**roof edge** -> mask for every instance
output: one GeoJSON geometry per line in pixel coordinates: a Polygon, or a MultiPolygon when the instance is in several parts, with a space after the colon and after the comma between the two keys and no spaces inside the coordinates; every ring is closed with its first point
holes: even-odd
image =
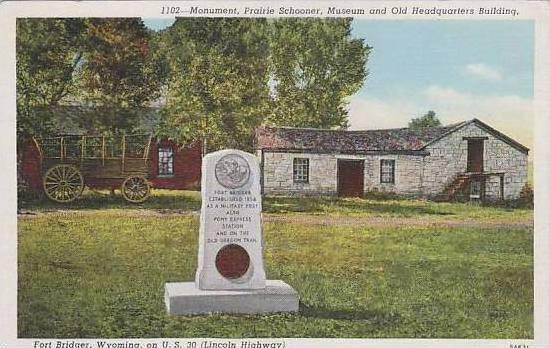
{"type": "Polygon", "coordinates": [[[333,151],[327,150],[321,151],[314,149],[299,149],[277,148],[266,148],[258,147],[254,149],[257,151],[276,153],[287,153],[310,154],[323,154],[346,155],[383,155],[390,154],[399,155],[422,156],[428,156],[430,152],[423,150],[377,150],[355,151],[333,151]]]}
{"type": "Polygon", "coordinates": [[[471,124],[475,124],[484,130],[488,133],[503,141],[509,145],[515,148],[519,151],[527,155],[530,149],[520,143],[512,138],[499,131],[480,120],[476,118],[474,118],[468,121],[465,121],[450,130],[439,137],[427,143],[421,150],[423,150],[427,147],[445,137],[461,129],[466,126],[471,124]]]}
{"type": "Polygon", "coordinates": [[[423,150],[430,145],[436,142],[454,132],[464,127],[472,122],[474,120],[470,120],[468,121],[464,121],[460,123],[459,123],[448,131],[426,143],[420,150],[423,150]]]}
{"type": "MultiPolygon", "coordinates": [[[[310,131],[331,132],[336,132],[355,133],[359,133],[375,131],[392,131],[405,130],[411,127],[387,128],[365,129],[329,129],[325,128],[303,127],[279,126],[270,126],[262,125],[255,128],[257,132],[258,129],[277,129],[300,130],[310,131]]],[[[435,127],[429,127],[432,128],[445,128],[449,126],[437,126],[435,127]]]]}

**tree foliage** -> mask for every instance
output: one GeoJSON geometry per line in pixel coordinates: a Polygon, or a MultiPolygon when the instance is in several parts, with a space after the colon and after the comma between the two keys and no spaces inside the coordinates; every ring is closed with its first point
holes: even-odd
{"type": "Polygon", "coordinates": [[[114,18],[66,19],[31,18],[17,20],[17,85],[18,131],[20,135],[44,134],[48,132],[55,115],[44,111],[59,105],[76,104],[88,107],[101,107],[102,112],[87,122],[93,124],[94,129],[99,132],[112,132],[129,130],[132,125],[132,109],[143,106],[158,97],[160,88],[163,83],[164,74],[157,55],[150,48],[151,34],[139,18],[114,18]]]}
{"type": "Polygon", "coordinates": [[[370,48],[364,43],[363,39],[354,39],[351,35],[351,18],[326,18],[322,19],[310,18],[286,18],[273,21],[271,54],[272,66],[273,100],[273,111],[269,116],[269,121],[276,125],[323,128],[346,128],[348,124],[346,99],[360,89],[367,75],[366,64],[370,48]]]}
{"type": "Polygon", "coordinates": [[[18,129],[23,134],[45,133],[50,117],[32,112],[35,108],[69,104],[98,108],[102,111],[86,122],[99,132],[127,131],[132,128],[133,109],[149,105],[160,97],[164,105],[161,133],[171,136],[184,143],[205,138],[211,148],[230,147],[250,149],[255,128],[261,124],[327,128],[347,128],[347,99],[361,87],[367,75],[365,66],[370,48],[361,40],[351,37],[351,19],[330,18],[280,19],[248,18],[178,18],[172,27],[157,33],[148,30],[138,18],[43,19],[18,19],[17,54],[18,129]]]}
{"type": "Polygon", "coordinates": [[[115,133],[131,131],[139,121],[137,110],[160,97],[160,92],[166,76],[160,60],[162,58],[152,48],[152,35],[139,18],[94,18],[86,20],[86,60],[79,81],[82,92],[80,97],[84,104],[102,108],[101,117],[94,118],[95,128],[103,132],[115,133]]]}
{"type": "Polygon", "coordinates": [[[151,34],[145,27],[140,18],[94,18],[86,20],[86,58],[85,65],[80,78],[80,82],[84,92],[83,97],[86,102],[96,105],[101,105],[125,107],[138,107],[159,97],[160,87],[163,81],[161,69],[154,62],[156,58],[150,49],[151,34]]]}
{"type": "Polygon", "coordinates": [[[431,110],[422,116],[415,118],[414,118],[408,123],[409,128],[416,129],[420,129],[424,128],[441,126],[441,122],[440,121],[437,117],[435,112],[431,110]]]}
{"type": "Polygon", "coordinates": [[[74,77],[82,62],[83,56],[83,38],[84,24],[82,19],[25,18],[17,20],[16,52],[17,60],[16,65],[17,81],[17,110],[18,114],[17,127],[19,134],[30,135],[47,132],[51,123],[51,115],[44,113],[41,118],[34,117],[33,109],[38,106],[54,106],[59,104],[62,100],[75,91],[75,81],[74,77]]]}
{"type": "Polygon", "coordinates": [[[351,38],[351,19],[280,19],[276,20],[256,19],[213,18],[207,19],[179,18],[161,39],[171,65],[167,107],[164,112],[166,122],[164,129],[184,142],[194,139],[206,138],[213,147],[228,146],[242,148],[251,148],[254,129],[262,123],[284,126],[338,128],[347,126],[346,99],[361,87],[367,74],[365,66],[369,49],[362,40],[351,38]]]}
{"type": "Polygon", "coordinates": [[[266,40],[266,19],[216,18],[179,18],[166,34],[165,48],[171,65],[166,107],[164,111],[165,117],[164,132],[184,142],[201,139],[207,139],[209,147],[216,148],[223,146],[238,147],[242,148],[251,143],[252,131],[261,121],[268,111],[269,92],[268,83],[268,58],[269,46],[266,40]]]}

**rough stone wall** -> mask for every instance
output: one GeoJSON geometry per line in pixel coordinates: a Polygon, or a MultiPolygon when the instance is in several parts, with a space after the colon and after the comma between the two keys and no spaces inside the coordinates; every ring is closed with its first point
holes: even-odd
{"type": "Polygon", "coordinates": [[[366,157],[365,164],[365,191],[368,192],[372,191],[391,192],[403,195],[420,195],[422,184],[422,156],[404,155],[372,155],[366,157]],[[380,164],[382,159],[395,160],[395,183],[380,183],[380,164]]]}
{"type": "Polygon", "coordinates": [[[490,200],[496,200],[500,199],[500,188],[501,190],[500,177],[498,176],[492,176],[488,178],[487,177],[485,184],[485,199],[490,200]]]}
{"type": "Polygon", "coordinates": [[[264,194],[271,195],[335,195],[337,192],[337,180],[336,176],[337,166],[336,157],[332,155],[291,153],[280,153],[264,152],[263,173],[263,184],[264,194]],[[293,158],[309,158],[309,183],[295,183],[293,180],[293,158]]]}
{"type": "MultiPolygon", "coordinates": [[[[420,195],[422,167],[422,157],[407,155],[362,155],[362,156],[327,154],[274,153],[264,151],[263,176],[263,182],[264,194],[271,195],[337,195],[337,169],[338,159],[359,159],[364,160],[364,188],[365,192],[372,191],[393,192],[406,195],[420,195]],[[309,158],[309,183],[294,183],[293,178],[293,158],[309,158]],[[380,183],[380,159],[395,159],[395,184],[380,183]]],[[[262,153],[258,153],[259,158],[262,153]]]]}
{"type": "MultiPolygon", "coordinates": [[[[510,199],[517,198],[522,188],[527,181],[527,155],[518,150],[501,140],[486,132],[473,123],[445,137],[426,148],[430,155],[424,158],[423,193],[428,196],[433,196],[443,191],[446,186],[455,179],[458,174],[465,173],[467,168],[467,154],[468,150],[467,141],[462,137],[489,137],[484,142],[484,172],[504,172],[504,199],[510,199]]],[[[489,186],[485,188],[489,195],[494,197],[496,186],[495,182],[496,178],[491,178],[488,182],[489,186]]]]}
{"type": "MultiPolygon", "coordinates": [[[[488,137],[484,142],[484,171],[496,173],[504,172],[504,199],[516,199],[527,180],[527,155],[483,130],[473,123],[426,147],[430,156],[396,155],[356,155],[281,153],[264,152],[263,175],[264,193],[270,195],[337,195],[337,159],[364,159],[364,188],[366,192],[373,191],[392,192],[403,195],[422,196],[435,196],[443,191],[458,175],[466,172],[468,146],[463,137],[488,137]],[[293,161],[296,157],[309,159],[309,183],[293,183],[293,161]],[[380,159],[395,159],[395,184],[380,183],[380,159]]],[[[496,175],[486,179],[485,194],[487,199],[500,199],[500,177],[496,175]]],[[[258,158],[262,153],[258,152],[258,158]]]]}

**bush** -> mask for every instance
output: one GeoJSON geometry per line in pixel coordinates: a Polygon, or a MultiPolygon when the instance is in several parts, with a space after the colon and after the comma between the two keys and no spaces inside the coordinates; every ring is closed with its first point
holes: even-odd
{"type": "Polygon", "coordinates": [[[519,198],[510,200],[504,200],[486,201],[481,205],[485,206],[500,207],[514,209],[533,209],[534,205],[534,193],[533,189],[529,184],[525,184],[520,193],[519,198]]]}
{"type": "Polygon", "coordinates": [[[526,183],[522,189],[520,193],[520,196],[518,200],[521,205],[521,206],[526,207],[533,208],[534,206],[534,191],[532,187],[532,186],[527,183],[526,183]]]}

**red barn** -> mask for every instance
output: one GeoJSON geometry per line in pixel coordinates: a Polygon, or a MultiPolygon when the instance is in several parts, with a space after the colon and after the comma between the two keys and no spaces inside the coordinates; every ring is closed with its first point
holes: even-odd
{"type": "MultiPolygon", "coordinates": [[[[199,190],[200,186],[202,155],[202,147],[200,141],[189,144],[180,144],[165,138],[160,139],[147,137],[148,141],[142,143],[147,145],[147,163],[141,161],[143,172],[152,188],[191,190],[199,190]]],[[[39,192],[43,190],[43,178],[44,172],[49,166],[45,161],[48,156],[43,153],[45,145],[39,143],[34,139],[28,139],[18,150],[19,177],[32,191],[39,192]]],[[[83,132],[89,134],[89,129],[93,129],[93,125],[84,123],[97,116],[99,111],[65,106],[54,110],[56,123],[60,125],[56,127],[60,134],[78,134],[71,137],[75,139],[103,139],[103,152],[105,152],[105,137],[82,136],[83,132]],[[89,116],[93,112],[93,117],[89,116]]],[[[90,187],[119,189],[121,185],[121,179],[106,172],[107,168],[119,168],[115,165],[104,165],[111,159],[98,157],[89,153],[93,151],[93,146],[88,144],[84,155],[84,147],[77,146],[78,156],[85,158],[87,169],[93,171],[96,175],[84,176],[84,185],[90,187]]],[[[133,115],[133,122],[137,125],[132,130],[151,132],[159,119],[155,109],[143,109],[137,116],[133,115]]],[[[69,152],[66,159],[56,159],[65,163],[72,163],[69,152]]],[[[60,148],[67,152],[67,144],[64,149],[57,144],[51,147],[55,152],[60,148]]],[[[121,151],[128,154],[128,149],[121,151]]]]}
{"type": "Polygon", "coordinates": [[[183,146],[167,139],[158,140],[153,138],[151,149],[151,164],[149,174],[149,179],[155,189],[156,188],[195,190],[200,190],[202,155],[202,148],[200,142],[196,142],[188,146],[183,146]]]}

